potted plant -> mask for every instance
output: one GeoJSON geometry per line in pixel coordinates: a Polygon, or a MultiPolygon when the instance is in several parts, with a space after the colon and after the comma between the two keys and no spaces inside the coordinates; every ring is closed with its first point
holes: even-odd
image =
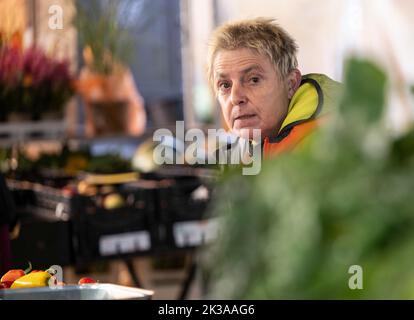
{"type": "Polygon", "coordinates": [[[87,136],[118,133],[139,134],[144,130],[146,119],[143,99],[137,89],[131,72],[128,66],[131,55],[131,39],[127,30],[120,25],[119,21],[121,1],[102,2],[98,1],[89,1],[89,11],[85,6],[83,1],[76,1],[77,14],[74,21],[83,49],[83,63],[77,83],[77,89],[84,102],[86,123],[85,131],[87,136]]]}
{"type": "Polygon", "coordinates": [[[18,114],[20,119],[37,121],[41,119],[46,113],[50,112],[57,113],[61,118],[64,105],[74,93],[73,86],[73,79],[70,73],[68,61],[60,61],[47,56],[41,49],[34,47],[23,49],[12,44],[5,43],[0,48],[0,94],[1,118],[3,121],[10,120],[11,114],[18,114]]]}

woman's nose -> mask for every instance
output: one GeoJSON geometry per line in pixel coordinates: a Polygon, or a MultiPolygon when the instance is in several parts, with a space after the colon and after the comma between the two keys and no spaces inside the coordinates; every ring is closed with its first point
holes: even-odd
{"type": "Polygon", "coordinates": [[[247,102],[247,98],[245,94],[244,90],[241,85],[237,84],[233,84],[231,91],[231,101],[233,105],[242,105],[246,103],[247,102]]]}

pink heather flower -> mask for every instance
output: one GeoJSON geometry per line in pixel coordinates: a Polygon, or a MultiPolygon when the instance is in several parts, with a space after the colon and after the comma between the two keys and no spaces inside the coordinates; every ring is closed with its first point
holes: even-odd
{"type": "Polygon", "coordinates": [[[2,87],[11,88],[17,86],[21,76],[22,68],[22,54],[18,49],[14,48],[8,48],[6,46],[0,49],[0,83],[2,87]]]}
{"type": "Polygon", "coordinates": [[[8,91],[17,90],[29,86],[36,91],[31,91],[30,96],[34,99],[41,92],[42,99],[49,99],[50,101],[41,101],[46,105],[54,104],[51,101],[66,99],[72,94],[72,77],[69,70],[69,61],[59,61],[49,57],[41,50],[35,47],[31,47],[23,52],[15,48],[4,46],[0,48],[0,98],[5,89],[8,91]]]}

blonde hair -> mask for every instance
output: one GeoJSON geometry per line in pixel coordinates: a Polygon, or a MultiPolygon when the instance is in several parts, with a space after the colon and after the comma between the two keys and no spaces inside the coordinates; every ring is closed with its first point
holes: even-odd
{"type": "Polygon", "coordinates": [[[296,56],[298,48],[293,38],[272,19],[262,18],[227,23],[219,27],[213,32],[209,45],[209,51],[207,63],[207,76],[211,87],[214,91],[214,73],[213,66],[216,55],[221,50],[234,50],[244,48],[251,49],[262,55],[269,57],[280,77],[284,78],[293,70],[297,68],[298,64],[296,56]]]}

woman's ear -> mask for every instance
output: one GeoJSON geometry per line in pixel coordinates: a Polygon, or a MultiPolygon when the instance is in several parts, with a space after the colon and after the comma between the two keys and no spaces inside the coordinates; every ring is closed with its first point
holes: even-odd
{"type": "Polygon", "coordinates": [[[300,85],[302,77],[301,72],[297,69],[293,69],[288,76],[287,81],[288,94],[288,98],[291,99],[296,92],[300,85]]]}

